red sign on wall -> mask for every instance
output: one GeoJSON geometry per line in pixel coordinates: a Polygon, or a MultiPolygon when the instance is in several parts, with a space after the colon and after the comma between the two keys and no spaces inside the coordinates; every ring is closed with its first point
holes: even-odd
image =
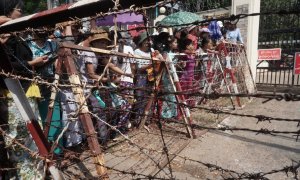
{"type": "Polygon", "coordinates": [[[139,27],[144,27],[144,24],[133,24],[131,25],[127,25],[127,29],[128,29],[131,36],[134,37],[138,36],[141,32],[145,31],[145,29],[135,29],[139,27]]]}
{"type": "Polygon", "coordinates": [[[258,60],[280,60],[281,58],[281,48],[275,48],[273,49],[259,49],[258,52],[258,60]]]}
{"type": "Polygon", "coordinates": [[[294,74],[297,75],[295,74],[300,74],[300,52],[296,52],[295,54],[294,67],[294,74]]]}

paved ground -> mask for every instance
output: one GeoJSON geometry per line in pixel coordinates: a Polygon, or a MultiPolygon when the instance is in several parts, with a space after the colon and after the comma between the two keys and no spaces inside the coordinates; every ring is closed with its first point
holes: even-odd
{"type": "MultiPolygon", "coordinates": [[[[257,134],[250,132],[227,132],[211,131],[203,134],[203,131],[196,132],[203,135],[195,139],[191,140],[187,139],[183,133],[173,132],[164,132],[164,138],[170,154],[174,153],[182,157],[195,160],[199,162],[192,162],[173,155],[169,156],[172,161],[171,165],[174,179],[223,179],[222,176],[229,177],[228,173],[223,174],[218,171],[211,171],[206,167],[198,163],[209,163],[220,166],[223,168],[235,171],[239,173],[250,173],[267,172],[292,165],[292,161],[300,162],[300,139],[297,143],[293,135],[282,134],[275,136],[257,134]]],[[[119,171],[110,170],[109,175],[111,179],[125,179],[146,178],[144,176],[125,174],[122,171],[139,173],[147,176],[150,175],[163,178],[170,178],[169,170],[165,153],[163,153],[162,140],[159,131],[152,129],[150,134],[143,130],[133,134],[129,137],[143,149],[143,151],[129,144],[125,141],[121,141],[110,148],[106,151],[105,156],[106,166],[119,170],[119,171]],[[157,168],[157,163],[161,167],[162,171],[157,168]]],[[[236,113],[242,114],[261,115],[276,117],[293,119],[300,118],[300,102],[289,102],[273,100],[263,104],[261,99],[255,99],[241,110],[236,110],[236,113]]],[[[266,128],[271,130],[286,131],[296,131],[300,129],[295,122],[265,122],[257,124],[255,119],[235,116],[229,116],[222,123],[229,126],[242,127],[252,129],[257,129],[266,128]]],[[[81,163],[74,165],[71,174],[77,173],[76,179],[91,179],[96,176],[95,168],[91,159],[87,159],[81,163]]],[[[277,173],[267,176],[267,178],[274,179],[292,179],[291,174],[288,178],[284,173],[277,173]]],[[[164,129],[171,125],[165,124],[164,129]]],[[[65,171],[66,175],[69,172],[65,171]]]]}
{"type": "MultiPolygon", "coordinates": [[[[246,172],[251,173],[266,172],[292,165],[292,161],[300,161],[300,139],[297,143],[294,136],[283,134],[276,136],[265,135],[248,132],[208,132],[202,137],[192,141],[179,155],[206,163],[211,163],[227,169],[233,170],[241,173],[246,172]]],[[[296,118],[300,119],[300,102],[281,102],[273,100],[263,104],[261,99],[255,99],[252,103],[248,104],[243,110],[237,110],[236,113],[258,115],[259,114],[272,117],[277,117],[293,119],[296,118]]],[[[184,161],[180,158],[175,158],[172,164],[175,170],[174,175],[177,179],[222,179],[220,172],[209,172],[207,168],[196,163],[188,161],[184,161]]],[[[243,118],[235,116],[230,116],[221,123],[229,126],[244,127],[254,129],[267,128],[271,130],[286,131],[296,131],[300,129],[295,122],[266,122],[257,124],[253,118],[243,118]]],[[[293,179],[291,176],[287,177],[283,172],[267,176],[269,179],[293,179]]]]}

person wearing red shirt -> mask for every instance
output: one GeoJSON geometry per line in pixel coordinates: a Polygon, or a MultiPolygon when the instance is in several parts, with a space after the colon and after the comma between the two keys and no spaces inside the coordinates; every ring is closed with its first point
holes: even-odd
{"type": "Polygon", "coordinates": [[[192,40],[193,46],[194,44],[195,49],[198,49],[198,42],[199,32],[199,28],[195,25],[194,25],[188,28],[189,35],[188,33],[187,37],[188,39],[192,40]]]}

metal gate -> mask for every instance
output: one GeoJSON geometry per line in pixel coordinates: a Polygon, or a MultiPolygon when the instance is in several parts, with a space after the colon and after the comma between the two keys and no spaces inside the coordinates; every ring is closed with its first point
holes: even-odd
{"type": "MultiPolygon", "coordinates": [[[[295,52],[300,52],[300,16],[296,14],[287,14],[283,15],[264,15],[260,16],[259,43],[258,49],[282,48],[281,60],[262,61],[258,61],[257,68],[256,82],[258,89],[264,89],[267,87],[272,87],[282,88],[286,87],[291,88],[291,87],[295,88],[300,87],[300,79],[299,75],[294,75],[293,68],[294,70],[294,60],[295,52]]],[[[261,3],[261,12],[269,12],[283,10],[288,11],[298,9],[300,9],[300,0],[262,0],[261,3]]]]}

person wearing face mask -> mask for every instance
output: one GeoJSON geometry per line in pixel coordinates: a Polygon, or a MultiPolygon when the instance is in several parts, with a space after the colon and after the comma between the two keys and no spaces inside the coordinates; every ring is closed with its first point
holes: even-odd
{"type": "MultiPolygon", "coordinates": [[[[58,50],[58,45],[55,41],[51,41],[48,37],[49,33],[45,32],[33,31],[26,40],[26,41],[32,52],[34,58],[40,57],[45,55],[49,55],[49,59],[48,63],[41,67],[35,69],[35,71],[41,78],[45,79],[48,83],[53,83],[54,79],[55,67],[56,62],[57,64],[57,56],[56,54],[58,50]]],[[[38,100],[38,106],[40,114],[43,127],[44,129],[46,126],[46,121],[48,112],[48,108],[50,103],[51,89],[48,85],[43,84],[39,84],[38,86],[40,90],[41,96],[38,100]]],[[[51,124],[49,128],[48,141],[54,141],[60,133],[62,131],[56,127],[61,127],[61,114],[59,102],[55,100],[54,104],[52,116],[52,120],[51,124]]],[[[56,148],[54,152],[58,154],[62,152],[61,148],[56,148]]]]}
{"type": "MultiPolygon", "coordinates": [[[[12,138],[5,138],[5,144],[7,148],[7,152],[9,155],[9,162],[12,167],[19,167],[14,170],[8,171],[5,175],[5,179],[41,179],[43,169],[38,167],[39,160],[32,157],[28,152],[16,145],[12,139],[17,139],[22,144],[33,151],[37,151],[37,148],[33,140],[29,134],[25,123],[15,103],[12,99],[7,90],[5,85],[1,83],[1,88],[2,90],[1,95],[7,98],[7,104],[6,108],[1,108],[2,117],[7,118],[3,120],[8,126],[2,126],[6,130],[6,134],[12,138]]],[[[25,41],[21,37],[14,34],[2,34],[0,37],[0,41],[9,58],[14,73],[26,77],[31,77],[35,74],[34,69],[42,66],[49,60],[47,55],[34,58],[32,52],[25,41]]],[[[24,2],[21,0],[0,0],[0,22],[3,23],[21,17],[24,6],[24,2]]],[[[35,115],[35,119],[39,119],[39,112],[36,99],[40,94],[38,89],[29,88],[31,84],[30,82],[20,80],[23,90],[26,92],[28,100],[35,115]]],[[[6,159],[1,157],[1,163],[6,159]]]]}

